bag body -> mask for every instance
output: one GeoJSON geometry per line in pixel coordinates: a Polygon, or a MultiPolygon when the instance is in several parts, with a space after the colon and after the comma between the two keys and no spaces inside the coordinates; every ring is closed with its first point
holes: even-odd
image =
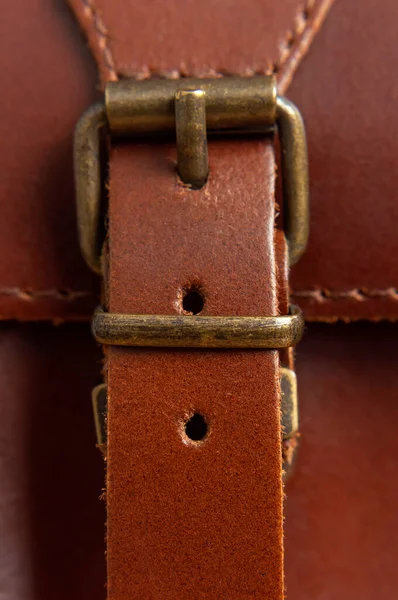
{"type": "MultiPolygon", "coordinates": [[[[395,42],[396,5],[391,1],[377,7],[375,1],[313,2],[303,9],[288,1],[281,10],[271,3],[236,3],[234,11],[207,1],[195,17],[176,0],[167,11],[152,1],[146,6],[129,5],[121,19],[117,3],[72,2],[73,7],[36,1],[8,5],[3,22],[3,157],[1,237],[0,341],[3,402],[0,455],[3,552],[0,567],[4,599],[106,598],[117,600],[126,597],[179,597],[183,572],[192,597],[222,597],[223,584],[213,592],[199,581],[199,569],[216,570],[205,562],[217,542],[230,586],[229,597],[276,597],[273,589],[292,598],[392,598],[396,587],[396,515],[394,415],[397,378],[395,369],[398,265],[395,220],[398,210],[394,192],[394,99],[398,89],[389,67],[395,42]],[[202,472],[224,476],[231,464],[240,472],[241,500],[228,506],[241,532],[224,544],[232,529],[222,510],[213,522],[206,514],[209,503],[216,512],[230,496],[227,484],[204,483],[195,501],[203,504],[196,531],[185,531],[186,541],[172,550],[170,540],[181,535],[181,519],[168,518],[145,465],[142,441],[137,442],[135,472],[148,473],[149,488],[141,481],[142,504],[133,504],[128,518],[122,512],[131,499],[120,496],[128,479],[108,478],[108,533],[113,541],[106,574],[104,534],[106,518],[103,457],[97,448],[89,394],[111,367],[115,398],[145,397],[149,389],[122,377],[125,349],[106,350],[107,364],[88,324],[101,297],[119,312],[154,314],[170,310],[158,290],[180,276],[174,268],[178,252],[192,287],[204,276],[207,309],[253,317],[277,303],[280,316],[288,312],[288,286],[291,302],[300,306],[306,319],[306,333],[297,347],[295,364],[299,394],[299,444],[292,469],[283,489],[272,472],[254,452],[248,434],[263,417],[271,420],[255,431],[264,454],[276,458],[276,409],[249,417],[242,407],[238,456],[218,464],[216,451],[202,472]],[[273,219],[265,200],[273,197],[274,150],[268,141],[263,151],[254,140],[209,140],[210,200],[203,214],[183,204],[173,213],[169,203],[189,197],[189,191],[171,186],[176,144],[111,142],[111,268],[105,284],[84,263],[78,243],[73,175],[73,131],[82,111],[103,97],[103,82],[126,78],[174,77],[170,66],[178,65],[180,78],[195,75],[203,62],[210,77],[223,67],[223,76],[236,74],[235,63],[245,75],[268,75],[271,60],[282,93],[298,106],[306,124],[309,160],[311,210],[309,242],[305,254],[291,270],[288,284],[284,243],[275,241],[278,278],[274,301],[268,300],[268,271],[256,255],[249,269],[239,264],[239,254],[262,238],[261,218],[273,219]],[[219,229],[238,232],[226,241],[243,240],[225,280],[221,244],[202,228],[204,215],[219,220],[219,229]],[[123,523],[153,522],[137,536],[132,556],[143,538],[142,564],[123,579],[126,568],[118,548],[129,557],[130,539],[123,535],[123,523]],[[206,532],[206,519],[221,530],[206,546],[195,545],[186,566],[181,558],[199,532],[206,532]],[[230,213],[213,211],[211,197],[219,176],[219,208],[227,188],[230,213]],[[140,219],[131,218],[126,201],[134,184],[132,198],[149,197],[152,203],[137,203],[140,219]],[[272,544],[272,558],[266,577],[257,569],[272,544]],[[235,44],[230,37],[242,15],[246,18],[235,44]],[[233,546],[241,549],[231,562],[222,553],[233,546]],[[201,46],[204,28],[218,42],[201,46]],[[264,30],[267,34],[262,48],[252,42],[264,30]],[[171,568],[161,549],[179,558],[171,568]],[[183,234],[166,238],[177,222],[183,234]],[[201,252],[204,264],[187,271],[201,252]],[[188,23],[193,31],[186,41],[181,36],[188,23]],[[91,46],[90,52],[76,22],[76,16],[91,46]],[[227,57],[216,49],[225,44],[231,49],[227,57]],[[264,486],[278,496],[270,504],[264,486]],[[146,556],[147,549],[160,560],[155,565],[146,556]],[[260,473],[271,474],[265,486],[259,479],[260,473]],[[248,542],[242,546],[244,525],[248,527],[248,542]],[[258,501],[258,511],[241,510],[243,502],[252,509],[258,501]],[[253,216],[264,196],[257,223],[253,216]],[[265,171],[260,154],[272,168],[265,171]],[[235,578],[231,568],[241,562],[235,578]],[[267,544],[261,544],[262,527],[267,544]]],[[[262,395],[271,393],[259,375],[274,367],[255,363],[252,349],[229,361],[220,352],[200,369],[209,369],[209,393],[198,377],[194,410],[207,410],[206,398],[243,383],[238,395],[251,410],[262,411],[262,395]]],[[[175,398],[177,382],[186,387],[182,398],[192,395],[192,379],[184,379],[180,365],[156,382],[156,395],[175,398]]],[[[124,422],[134,427],[154,413],[120,412],[120,402],[112,405],[115,439],[130,444],[134,429],[118,437],[124,422]]],[[[175,351],[157,350],[133,377],[153,381],[175,351]]],[[[164,503],[175,510],[175,480],[168,475],[164,503]]],[[[183,354],[194,372],[202,354],[197,350],[183,354]]],[[[114,442],[110,461],[120,469],[124,459],[114,442]]],[[[272,360],[293,363],[282,353],[272,360]]],[[[276,189],[276,199],[282,204],[283,189],[276,189]]],[[[146,353],[137,349],[134,364],[146,353]]],[[[182,514],[197,515],[181,505],[182,514]]],[[[193,461],[186,472],[196,473],[193,461]]]]}

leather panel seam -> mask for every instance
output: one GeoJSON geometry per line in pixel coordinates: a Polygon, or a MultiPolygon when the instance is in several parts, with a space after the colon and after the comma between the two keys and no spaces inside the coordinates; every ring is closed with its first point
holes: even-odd
{"type": "MultiPolygon", "coordinates": [[[[301,35],[304,34],[307,28],[310,32],[315,26],[315,20],[312,20],[314,8],[315,0],[307,0],[304,5],[299,3],[297,12],[294,18],[293,25],[285,34],[283,40],[278,44],[279,58],[273,63],[266,60],[267,66],[262,69],[255,69],[251,67],[246,67],[244,71],[230,72],[223,69],[212,69],[193,73],[183,68],[164,71],[153,69],[147,65],[142,65],[141,71],[136,72],[133,79],[144,80],[153,77],[160,77],[168,79],[179,79],[194,76],[201,77],[217,77],[240,76],[245,77],[261,75],[270,75],[278,73],[291,56],[295,48],[295,45],[301,35]]],[[[123,78],[124,74],[120,71],[115,75],[119,78],[123,78]]],[[[81,0],[84,2],[91,2],[91,0],[81,0]]],[[[324,4],[330,4],[327,0],[324,4]]]]}
{"type": "MultiPolygon", "coordinates": [[[[382,289],[355,288],[348,290],[331,290],[327,289],[297,290],[292,290],[291,295],[298,299],[310,299],[321,303],[348,299],[353,301],[362,303],[368,300],[372,300],[386,298],[398,301],[398,288],[392,287],[382,289]]],[[[31,302],[34,299],[42,297],[56,297],[57,299],[69,302],[79,298],[86,297],[98,298],[98,295],[93,292],[81,290],[51,289],[34,289],[13,287],[7,288],[0,288],[0,296],[17,297],[22,300],[31,302]]]]}
{"type": "MultiPolygon", "coordinates": [[[[285,33],[282,41],[278,44],[279,58],[273,62],[265,59],[266,66],[260,70],[248,66],[243,71],[231,72],[220,69],[214,69],[191,73],[183,68],[166,71],[152,68],[143,64],[141,70],[134,73],[133,78],[139,80],[148,79],[152,77],[160,77],[168,79],[174,79],[192,76],[202,77],[249,76],[279,74],[278,83],[282,93],[286,90],[300,61],[308,50],[314,36],[321,26],[334,0],[323,0],[316,6],[316,0],[306,0],[305,4],[299,3],[293,22],[293,26],[285,33]],[[290,59],[292,63],[290,69],[288,65],[290,59]],[[287,67],[284,71],[285,64],[287,67]]],[[[93,26],[97,47],[107,74],[104,81],[114,81],[126,77],[125,73],[116,69],[115,61],[109,43],[109,35],[107,27],[94,4],[93,0],[80,0],[86,20],[93,26]]],[[[98,66],[101,73],[101,65],[98,66]]]]}
{"type": "Polygon", "coordinates": [[[300,4],[294,20],[294,25],[285,35],[285,39],[279,45],[280,58],[274,65],[273,72],[280,74],[278,85],[281,93],[284,93],[289,85],[297,68],[310,46],[315,35],[321,27],[330,9],[333,4],[334,0],[323,0],[315,7],[316,0],[307,0],[304,5],[300,4]],[[292,66],[288,66],[289,59],[292,61],[292,66]],[[282,72],[284,65],[288,67],[282,72]]]}
{"type": "Polygon", "coordinates": [[[100,15],[94,5],[93,0],[81,0],[83,7],[83,13],[87,20],[94,26],[98,47],[102,54],[104,64],[109,73],[109,80],[114,81],[118,79],[118,76],[115,67],[113,56],[108,43],[108,37],[109,39],[108,31],[100,15]]]}
{"type": "Polygon", "coordinates": [[[0,289],[0,296],[13,297],[28,302],[32,302],[44,297],[52,297],[65,302],[72,302],[80,298],[97,298],[97,295],[92,292],[86,291],[77,291],[58,289],[35,290],[11,287],[0,289]]]}
{"type": "Polygon", "coordinates": [[[358,302],[383,298],[391,299],[398,302],[398,289],[393,287],[388,287],[390,288],[380,289],[355,288],[348,290],[342,290],[340,291],[324,289],[302,290],[292,291],[293,296],[299,299],[310,299],[320,303],[331,301],[345,300],[349,299],[358,302]]]}

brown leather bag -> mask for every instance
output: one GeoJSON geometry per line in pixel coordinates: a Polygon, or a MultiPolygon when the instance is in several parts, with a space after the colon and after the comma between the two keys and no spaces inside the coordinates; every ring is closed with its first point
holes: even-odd
{"type": "Polygon", "coordinates": [[[170,1],[71,0],[68,8],[63,1],[16,0],[4,9],[1,24],[3,99],[1,206],[0,369],[3,393],[0,442],[1,496],[0,596],[6,600],[99,600],[209,598],[291,600],[351,599],[386,600],[396,597],[397,497],[394,422],[397,389],[395,323],[398,315],[397,204],[395,197],[396,87],[393,64],[398,13],[394,1],[316,0],[300,3],[292,0],[170,1]],[[304,255],[291,267],[296,229],[291,200],[305,184],[305,163],[295,170],[297,135],[291,152],[281,110],[293,111],[292,101],[305,120],[309,156],[310,236],[304,255]],[[102,178],[98,224],[90,208],[76,217],[72,135],[83,112],[74,147],[78,197],[90,198],[100,166],[102,178]],[[99,452],[90,402],[91,389],[104,404],[96,411],[99,452]],[[220,127],[232,128],[226,104],[233,105],[235,124],[245,131],[220,134],[220,127]],[[77,224],[83,232],[83,252],[100,277],[85,264],[79,245],[77,224]],[[303,311],[307,327],[293,354],[302,325],[296,305],[303,311]],[[298,377],[299,425],[295,408],[294,370],[298,377]],[[206,175],[194,183],[184,167],[206,175]],[[97,306],[92,328],[103,348],[91,337],[89,322],[97,306]],[[265,92],[248,94],[252,84],[265,92]],[[139,93],[147,94],[137,110],[139,93]],[[98,124],[102,136],[94,146],[98,124]]]}

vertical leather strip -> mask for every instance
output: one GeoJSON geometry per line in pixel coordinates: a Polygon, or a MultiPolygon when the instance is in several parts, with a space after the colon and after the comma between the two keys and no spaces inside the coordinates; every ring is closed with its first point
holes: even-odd
{"type": "Polygon", "coordinates": [[[330,8],[334,0],[284,0],[278,3],[271,0],[230,0],[224,3],[217,0],[203,0],[200,4],[178,0],[148,0],[141,2],[118,0],[68,0],[87,36],[100,70],[102,81],[110,81],[127,77],[142,79],[154,76],[168,77],[241,75],[248,76],[277,73],[280,89],[285,90],[302,58],[306,53],[330,8]]]}
{"type": "MultiPolygon", "coordinates": [[[[137,598],[267,598],[274,600],[283,597],[282,502],[278,351],[210,351],[110,348],[108,354],[109,421],[107,487],[108,509],[108,596],[110,600],[137,598]],[[208,436],[202,443],[193,443],[184,434],[184,421],[195,412],[202,414],[208,425],[208,436]]],[[[205,303],[202,315],[277,315],[277,293],[274,242],[274,172],[272,143],[240,141],[211,142],[212,172],[206,188],[195,192],[181,185],[175,177],[175,147],[166,145],[124,145],[113,148],[110,174],[109,309],[116,312],[174,314],[181,312],[182,291],[192,285],[203,292],[205,303]]]]}
{"type": "MultiPolygon", "coordinates": [[[[279,365],[279,352],[270,350],[225,351],[109,348],[107,355],[108,398],[107,543],[109,600],[202,598],[242,598],[278,600],[283,599],[282,492],[279,365]],[[196,412],[205,419],[208,429],[205,439],[195,443],[186,436],[185,423],[196,412]]],[[[207,185],[200,191],[189,190],[180,183],[175,173],[175,147],[160,143],[113,145],[110,163],[109,202],[109,250],[105,287],[110,312],[172,315],[183,312],[183,293],[193,288],[204,297],[203,315],[275,315],[286,304],[287,272],[282,259],[277,273],[274,240],[274,156],[271,140],[215,141],[209,144],[210,176],[207,185]]],[[[214,75],[270,73],[278,71],[282,87],[287,82],[332,2],[316,0],[303,6],[292,0],[279,4],[254,0],[248,4],[235,0],[227,11],[222,3],[207,0],[199,7],[176,0],[166,4],[153,0],[140,4],[84,0],[71,2],[88,36],[105,81],[122,77],[214,75]]]]}

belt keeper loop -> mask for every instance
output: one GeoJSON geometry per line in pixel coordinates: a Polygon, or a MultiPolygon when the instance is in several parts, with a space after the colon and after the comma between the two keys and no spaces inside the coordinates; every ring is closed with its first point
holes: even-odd
{"type": "Polygon", "coordinates": [[[101,308],[96,311],[93,318],[92,327],[93,334],[97,341],[105,345],[145,347],[234,348],[252,348],[273,349],[286,348],[297,344],[303,334],[304,324],[303,316],[299,308],[295,306],[291,306],[290,314],[285,316],[265,317],[227,317],[140,315],[129,315],[104,312],[101,308]]]}

